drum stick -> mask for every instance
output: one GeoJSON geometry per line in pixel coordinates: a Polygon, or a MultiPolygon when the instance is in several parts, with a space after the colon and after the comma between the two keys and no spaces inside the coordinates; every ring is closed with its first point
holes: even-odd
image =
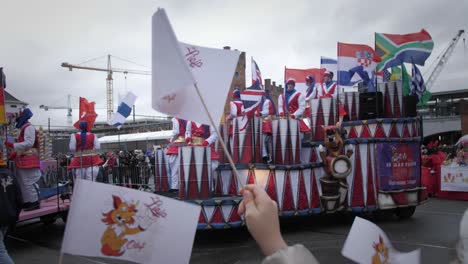
{"type": "Polygon", "coordinates": [[[217,125],[215,124],[213,119],[211,115],[199,90],[197,83],[195,81],[194,86],[196,91],[201,101],[205,111],[207,114],[210,120],[211,124],[214,128],[217,135],[220,143],[228,160],[234,174],[238,182],[240,183],[241,187],[245,186],[244,185],[244,184],[240,178],[240,177],[234,163],[232,158],[228,151],[224,141],[220,133],[217,125]]]}

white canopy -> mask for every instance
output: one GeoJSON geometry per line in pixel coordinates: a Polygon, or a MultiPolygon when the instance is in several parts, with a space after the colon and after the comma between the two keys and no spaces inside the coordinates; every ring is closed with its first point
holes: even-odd
{"type": "MultiPolygon", "coordinates": [[[[125,134],[121,134],[120,137],[120,142],[129,142],[140,141],[155,140],[168,139],[170,138],[172,134],[172,130],[163,130],[165,131],[147,132],[143,133],[125,134]]],[[[119,135],[113,135],[109,136],[104,136],[98,139],[101,144],[110,143],[118,143],[119,141],[119,135]]]]}

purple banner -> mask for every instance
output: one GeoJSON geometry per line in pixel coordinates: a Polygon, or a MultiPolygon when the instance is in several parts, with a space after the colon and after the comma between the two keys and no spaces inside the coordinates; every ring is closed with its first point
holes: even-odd
{"type": "Polygon", "coordinates": [[[416,188],[420,186],[420,147],[419,143],[380,143],[376,145],[376,152],[377,172],[379,184],[379,189],[384,191],[416,188]]]}

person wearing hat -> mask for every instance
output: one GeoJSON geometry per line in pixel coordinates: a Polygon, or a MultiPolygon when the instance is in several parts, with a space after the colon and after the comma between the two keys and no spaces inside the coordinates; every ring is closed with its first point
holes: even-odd
{"type": "Polygon", "coordinates": [[[336,82],[332,80],[333,78],[333,73],[329,71],[324,73],[324,84],[322,87],[321,91],[320,98],[328,98],[332,97],[336,99],[338,90],[336,82]]]}
{"type": "Polygon", "coordinates": [[[269,150],[272,134],[272,117],[276,116],[276,107],[270,94],[269,90],[265,89],[264,94],[260,102],[260,114],[262,118],[262,137],[263,141],[262,152],[262,158],[264,163],[272,163],[271,156],[271,150],[269,150]]]}
{"type": "Polygon", "coordinates": [[[28,121],[33,115],[30,109],[25,108],[20,114],[16,121],[15,127],[21,130],[16,143],[5,141],[6,147],[14,151],[10,158],[14,159],[16,168],[16,174],[22,194],[24,204],[23,206],[25,211],[35,210],[40,208],[39,196],[38,191],[35,185],[42,175],[40,169],[40,163],[38,151],[39,144],[37,132],[33,125],[28,121]]]}
{"type": "Polygon", "coordinates": [[[170,171],[171,186],[170,187],[171,191],[175,191],[179,189],[179,165],[180,167],[178,156],[178,151],[179,147],[186,145],[190,141],[190,137],[187,136],[187,131],[186,129],[189,122],[183,119],[177,118],[172,118],[172,124],[173,126],[172,135],[170,139],[170,143],[166,152],[168,160],[170,171]]]}
{"type": "Polygon", "coordinates": [[[100,144],[98,139],[96,135],[92,133],[87,121],[80,121],[79,126],[80,132],[75,133],[71,135],[70,140],[69,147],[70,151],[75,152],[75,155],[67,169],[75,169],[75,175],[80,178],[93,181],[97,178],[99,171],[99,166],[103,164],[104,162],[99,156],[96,151],[100,149],[100,144]]]}
{"type": "Polygon", "coordinates": [[[315,79],[313,76],[309,75],[306,78],[306,84],[307,88],[305,98],[306,96],[306,102],[309,102],[311,98],[312,99],[317,99],[319,94],[319,90],[316,84],[315,79]]]}
{"type": "MultiPolygon", "coordinates": [[[[304,95],[300,92],[295,89],[295,80],[291,78],[286,82],[286,89],[284,93],[279,96],[278,101],[278,112],[281,118],[282,117],[289,115],[290,118],[297,119],[301,119],[304,113],[306,106],[306,100],[304,95]]],[[[308,132],[309,128],[303,120],[299,120],[300,126],[300,132],[308,132]]]]}

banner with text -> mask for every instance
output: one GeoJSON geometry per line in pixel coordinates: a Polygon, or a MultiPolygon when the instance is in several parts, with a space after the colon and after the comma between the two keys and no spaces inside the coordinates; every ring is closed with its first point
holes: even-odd
{"type": "Polygon", "coordinates": [[[468,166],[458,166],[454,167],[448,166],[441,166],[441,190],[444,191],[468,192],[468,166]]]}
{"type": "Polygon", "coordinates": [[[420,186],[420,147],[418,143],[378,143],[376,147],[377,174],[379,178],[379,189],[384,191],[414,188],[420,186]]]}

